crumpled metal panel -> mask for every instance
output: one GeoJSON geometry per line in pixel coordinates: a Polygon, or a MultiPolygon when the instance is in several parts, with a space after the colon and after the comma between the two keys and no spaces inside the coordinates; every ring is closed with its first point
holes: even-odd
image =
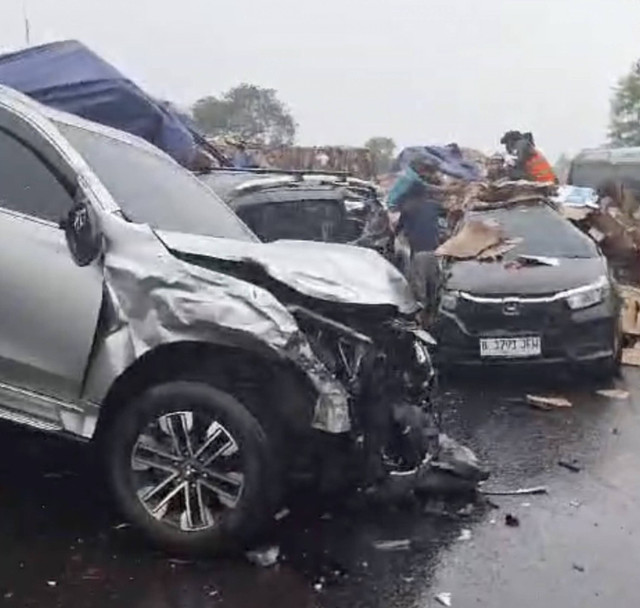
{"type": "Polygon", "coordinates": [[[306,241],[279,241],[271,243],[253,243],[159,231],[158,235],[168,248],[181,253],[229,261],[246,262],[260,265],[270,276],[303,294],[318,299],[346,304],[365,305],[393,305],[403,314],[411,314],[420,309],[407,282],[401,273],[378,253],[368,249],[339,244],[317,243],[306,241]]]}
{"type": "Polygon", "coordinates": [[[232,277],[183,262],[170,254],[149,227],[128,223],[113,215],[101,214],[100,219],[105,237],[104,273],[106,293],[111,307],[111,326],[97,345],[86,383],[86,398],[99,402],[104,398],[114,379],[144,354],[155,347],[172,342],[187,341],[209,342],[240,347],[291,360],[307,375],[319,394],[314,423],[316,428],[333,433],[347,432],[350,427],[347,391],[315,356],[306,338],[287,309],[266,290],[232,277]]]}

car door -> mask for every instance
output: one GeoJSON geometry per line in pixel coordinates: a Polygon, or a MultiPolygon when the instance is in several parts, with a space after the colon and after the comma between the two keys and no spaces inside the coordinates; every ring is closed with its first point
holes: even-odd
{"type": "Polygon", "coordinates": [[[0,406],[29,410],[30,414],[45,418],[54,418],[53,402],[33,397],[46,396],[69,404],[78,400],[92,346],[102,299],[102,272],[97,262],[84,268],[77,266],[70,255],[63,232],[58,226],[58,220],[68,212],[74,201],[73,180],[64,180],[60,171],[61,153],[45,135],[3,107],[0,111],[0,406]]]}

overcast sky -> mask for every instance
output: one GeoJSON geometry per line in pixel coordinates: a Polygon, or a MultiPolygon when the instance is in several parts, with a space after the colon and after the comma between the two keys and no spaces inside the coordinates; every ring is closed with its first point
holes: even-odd
{"type": "Polygon", "coordinates": [[[0,47],[7,52],[24,46],[23,3],[30,17],[32,44],[73,37],[84,42],[153,94],[185,104],[208,94],[215,94],[243,81],[277,89],[299,122],[299,143],[360,145],[371,135],[389,135],[401,145],[457,142],[489,151],[507,129],[533,130],[537,142],[553,160],[561,152],[601,144],[605,138],[611,87],[640,55],[640,0],[23,0],[0,0],[0,47]]]}

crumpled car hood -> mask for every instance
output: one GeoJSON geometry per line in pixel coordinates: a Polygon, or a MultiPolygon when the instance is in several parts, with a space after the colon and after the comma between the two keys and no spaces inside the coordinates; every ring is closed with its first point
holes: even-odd
{"type": "Polygon", "coordinates": [[[278,241],[270,243],[254,243],[210,237],[161,231],[156,231],[157,236],[167,248],[177,253],[237,262],[246,262],[260,265],[271,277],[305,295],[323,300],[347,304],[370,305],[393,305],[403,314],[411,314],[418,310],[419,306],[407,282],[401,273],[379,254],[375,251],[353,246],[305,241],[278,241]]]}

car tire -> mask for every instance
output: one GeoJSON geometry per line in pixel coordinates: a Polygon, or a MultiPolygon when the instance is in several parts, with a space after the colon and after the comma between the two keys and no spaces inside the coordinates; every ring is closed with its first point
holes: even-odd
{"type": "Polygon", "coordinates": [[[274,455],[261,425],[241,403],[231,396],[205,383],[190,381],[175,381],[152,387],[123,407],[108,430],[105,440],[107,473],[117,502],[125,517],[157,545],[179,554],[218,554],[241,549],[255,536],[271,517],[277,505],[279,482],[274,455]]]}

